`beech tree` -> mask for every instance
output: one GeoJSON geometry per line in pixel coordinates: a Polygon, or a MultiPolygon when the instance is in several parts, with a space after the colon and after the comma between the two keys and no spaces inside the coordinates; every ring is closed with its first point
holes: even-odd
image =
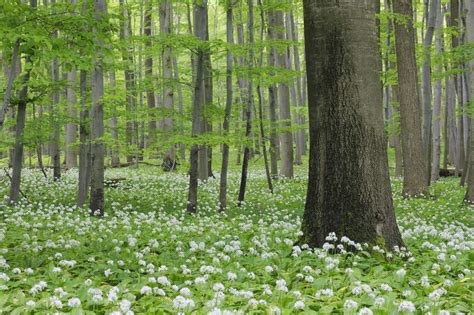
{"type": "MultiPolygon", "coordinates": [[[[103,111],[103,95],[104,91],[103,62],[103,53],[102,48],[104,44],[102,39],[96,38],[98,49],[95,59],[94,69],[92,73],[92,98],[91,121],[91,179],[90,206],[91,214],[103,216],[104,212],[104,144],[102,138],[104,134],[103,111]]],[[[94,0],[94,14],[99,26],[102,26],[106,18],[107,11],[106,4],[106,0],[94,0]]]]}
{"type": "Polygon", "coordinates": [[[388,249],[403,245],[400,233],[396,222],[391,193],[385,137],[383,130],[382,91],[380,79],[381,63],[379,50],[376,14],[380,5],[379,0],[374,0],[361,2],[357,0],[342,0],[337,2],[325,2],[314,0],[304,0],[305,44],[308,87],[310,137],[310,158],[308,186],[305,210],[302,225],[303,234],[299,242],[315,247],[322,246],[328,234],[334,231],[338,237],[347,236],[353,241],[384,245],[388,249]]]}
{"type": "Polygon", "coordinates": [[[422,133],[421,134],[422,118],[418,90],[418,79],[415,52],[415,35],[413,25],[413,9],[411,0],[394,0],[393,5],[393,9],[394,13],[398,14],[395,24],[397,66],[398,76],[398,98],[400,106],[400,116],[402,144],[402,151],[404,167],[403,188],[403,196],[418,196],[426,193],[428,184],[426,166],[426,158],[423,154],[422,133]]]}

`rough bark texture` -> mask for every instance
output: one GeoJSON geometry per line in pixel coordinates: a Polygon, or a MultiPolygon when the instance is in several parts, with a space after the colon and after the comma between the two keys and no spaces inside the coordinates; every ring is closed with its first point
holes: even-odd
{"type": "MultiPolygon", "coordinates": [[[[280,175],[284,177],[291,178],[293,177],[293,138],[290,130],[285,130],[280,134],[281,142],[281,164],[280,175]]],[[[287,129],[291,128],[290,94],[288,83],[284,82],[278,84],[278,100],[280,112],[281,127],[287,129]]],[[[283,12],[278,10],[274,12],[274,16],[276,29],[276,40],[285,40],[283,12]]],[[[280,68],[287,68],[287,50],[277,50],[276,59],[276,65],[280,68]]]]}
{"type": "Polygon", "coordinates": [[[315,246],[322,246],[329,232],[335,232],[338,237],[346,236],[355,241],[382,245],[389,249],[403,244],[396,222],[391,196],[386,143],[383,129],[382,90],[380,79],[381,64],[378,42],[378,29],[376,20],[377,0],[364,1],[356,0],[342,0],[337,3],[312,0],[304,0],[305,35],[309,101],[310,139],[310,158],[308,191],[302,226],[303,235],[300,242],[315,246]]]}
{"type": "MultiPolygon", "coordinates": [[[[102,40],[97,40],[98,46],[94,68],[92,75],[92,97],[91,120],[91,157],[90,206],[91,214],[101,216],[104,214],[104,144],[102,138],[104,134],[103,114],[103,103],[102,98],[104,91],[104,86],[102,54],[101,48],[103,44],[102,40]]],[[[95,17],[97,21],[101,21],[106,13],[106,0],[94,0],[94,7],[95,17]]]]}
{"type": "MultiPolygon", "coordinates": [[[[467,189],[465,197],[465,201],[469,203],[474,203],[474,128],[472,125],[470,129],[469,144],[469,165],[467,179],[467,189]]],[[[466,4],[466,38],[467,42],[474,42],[474,3],[471,1],[467,1],[466,4]]],[[[474,59],[472,59],[468,64],[469,69],[467,77],[468,85],[468,90],[467,90],[469,102],[474,102],[474,59]]],[[[473,121],[473,116],[471,116],[471,121],[473,121]]]]}
{"type": "MultiPolygon", "coordinates": [[[[226,55],[226,98],[225,111],[223,125],[223,132],[224,136],[228,134],[230,130],[230,120],[233,94],[232,77],[232,54],[229,48],[226,55]]],[[[219,205],[219,209],[221,212],[226,210],[227,204],[227,178],[229,158],[229,143],[224,143],[222,147],[222,162],[220,178],[219,205]]],[[[227,42],[230,46],[234,46],[233,23],[233,12],[232,3],[230,0],[227,4],[226,17],[226,36],[227,42]]]]}
{"type": "Polygon", "coordinates": [[[401,129],[404,169],[403,192],[403,196],[415,196],[424,194],[427,190],[426,171],[426,162],[423,152],[421,128],[421,109],[419,101],[418,88],[417,69],[415,53],[415,35],[413,25],[413,10],[411,0],[401,0],[393,2],[393,9],[395,13],[403,16],[406,21],[397,20],[395,24],[398,79],[401,129]]]}

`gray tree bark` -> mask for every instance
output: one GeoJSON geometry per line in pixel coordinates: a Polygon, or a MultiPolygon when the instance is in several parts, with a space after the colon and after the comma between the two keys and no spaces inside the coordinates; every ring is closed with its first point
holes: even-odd
{"type": "Polygon", "coordinates": [[[406,20],[402,24],[399,20],[395,23],[397,63],[400,113],[402,144],[402,150],[404,166],[403,195],[408,197],[426,194],[427,189],[426,172],[426,160],[423,154],[422,137],[421,129],[422,123],[421,107],[419,101],[418,88],[417,69],[415,53],[415,35],[413,25],[413,10],[411,0],[394,1],[393,6],[394,13],[402,15],[406,20]]]}
{"type": "MultiPolygon", "coordinates": [[[[76,141],[77,135],[77,124],[73,122],[67,122],[65,129],[65,156],[66,168],[69,169],[77,167],[77,151],[74,146],[76,141]]],[[[68,86],[66,91],[67,95],[68,109],[67,107],[68,118],[73,121],[77,119],[77,111],[76,107],[77,105],[76,94],[75,90],[76,84],[77,71],[74,69],[67,73],[68,86]]]]}
{"type": "MultiPolygon", "coordinates": [[[[193,84],[193,102],[192,125],[192,136],[195,137],[202,133],[202,110],[205,100],[205,82],[204,73],[205,51],[203,45],[206,40],[207,18],[207,0],[201,1],[194,1],[193,6],[194,26],[195,36],[202,41],[193,58],[194,67],[193,68],[194,73],[193,84]]],[[[205,146],[194,143],[191,148],[190,153],[190,180],[188,198],[187,211],[194,214],[197,210],[198,185],[199,153],[201,150],[207,151],[205,146]]],[[[203,163],[207,167],[207,159],[203,163]]],[[[207,171],[204,176],[207,180],[207,171]]]]}
{"type": "Polygon", "coordinates": [[[334,231],[337,237],[346,236],[356,242],[383,245],[388,251],[403,244],[396,222],[391,193],[386,143],[383,128],[382,89],[380,78],[381,64],[376,14],[380,4],[375,0],[361,2],[357,0],[341,0],[336,3],[313,0],[304,0],[305,38],[306,47],[309,103],[310,143],[310,165],[307,197],[302,226],[303,235],[299,241],[314,247],[321,247],[326,241],[327,234],[334,231]]]}
{"type": "Polygon", "coordinates": [[[426,162],[426,173],[427,185],[429,185],[431,181],[431,170],[432,154],[431,150],[432,138],[432,95],[431,72],[431,49],[436,21],[437,11],[438,4],[440,0],[427,0],[424,4],[428,7],[429,2],[429,11],[427,7],[426,10],[428,13],[426,27],[426,33],[423,40],[423,53],[422,70],[423,118],[423,131],[422,135],[424,154],[426,162]]]}
{"type": "MultiPolygon", "coordinates": [[[[470,129],[469,144],[469,163],[467,179],[467,188],[465,196],[464,201],[468,203],[474,203],[474,128],[472,125],[470,129]]],[[[467,1],[465,9],[466,23],[466,41],[471,43],[474,42],[474,3],[471,1],[467,1]]],[[[474,59],[471,59],[468,64],[468,71],[467,75],[468,87],[467,94],[469,102],[474,102],[474,59]]],[[[473,120],[473,115],[471,112],[471,123],[473,120]]]]}
{"type": "MultiPolygon", "coordinates": [[[[249,53],[248,64],[249,75],[248,84],[247,98],[246,119],[246,127],[245,138],[247,141],[251,138],[252,128],[252,111],[254,99],[253,88],[253,78],[252,73],[254,66],[254,57],[255,59],[254,50],[254,19],[253,0],[248,0],[248,17],[247,21],[248,33],[249,53]]],[[[244,200],[245,196],[249,161],[250,159],[250,148],[251,144],[247,143],[244,149],[244,157],[242,165],[241,179],[238,200],[239,207],[244,200]]]]}
{"type": "MultiPolygon", "coordinates": [[[[279,138],[276,132],[277,124],[277,116],[276,112],[278,101],[278,97],[276,84],[270,85],[268,90],[269,96],[269,104],[270,128],[270,171],[273,178],[278,178],[278,159],[280,148],[279,138]]],[[[267,38],[270,40],[276,40],[275,29],[275,24],[274,11],[269,9],[268,14],[268,29],[267,38]]],[[[275,67],[276,59],[276,51],[274,47],[270,47],[268,55],[268,67],[275,67]]],[[[270,75],[274,75],[274,73],[270,71],[270,75]]]]}
{"type": "Polygon", "coordinates": [[[152,46],[152,43],[150,38],[152,34],[152,19],[153,3],[151,0],[147,0],[145,5],[144,26],[144,34],[146,38],[145,43],[145,48],[147,50],[147,56],[145,59],[145,69],[146,91],[147,104],[149,113],[148,128],[148,136],[147,147],[150,147],[156,145],[156,129],[157,125],[156,120],[156,110],[154,90],[153,67],[153,58],[150,50],[152,46]]]}
{"type": "MultiPolygon", "coordinates": [[[[91,159],[90,131],[89,114],[89,109],[87,93],[87,70],[80,70],[80,107],[81,105],[80,113],[79,136],[80,143],[79,154],[79,170],[77,203],[78,207],[83,207],[86,202],[90,185],[91,159]]],[[[82,15],[86,15],[88,10],[88,2],[84,1],[82,4],[82,15]]],[[[89,31],[87,28],[83,31],[89,31]]],[[[80,54],[83,54],[82,50],[80,54]]]]}
{"type": "MultiPolygon", "coordinates": [[[[439,177],[440,161],[441,156],[440,133],[441,101],[442,103],[442,81],[438,78],[435,82],[434,90],[433,105],[433,149],[432,153],[433,159],[433,164],[431,176],[431,181],[437,181],[439,177]]],[[[439,1],[437,1],[436,14],[436,30],[437,32],[435,38],[436,54],[441,54],[443,45],[441,36],[442,36],[441,32],[443,27],[443,17],[441,13],[441,5],[439,1]]],[[[435,70],[436,73],[441,73],[442,69],[441,65],[436,65],[435,70]]]]}
{"type": "MultiPolygon", "coordinates": [[[[103,102],[102,98],[104,91],[103,64],[103,55],[102,48],[105,43],[96,36],[97,47],[96,58],[94,61],[94,69],[92,73],[92,97],[91,120],[91,156],[90,207],[91,215],[103,216],[104,212],[104,144],[102,138],[104,134],[103,111],[103,102]]],[[[94,13],[96,21],[100,23],[106,19],[105,15],[107,15],[106,0],[94,0],[94,13]]]]}
{"type": "MultiPolygon", "coordinates": [[[[280,135],[281,143],[281,158],[282,162],[281,164],[280,175],[284,177],[291,178],[293,177],[293,138],[290,130],[291,126],[290,94],[288,83],[284,82],[278,83],[278,98],[280,113],[280,119],[281,121],[280,126],[285,129],[280,135]]],[[[284,30],[285,26],[283,16],[283,12],[277,9],[274,13],[276,32],[276,39],[281,41],[285,39],[285,32],[284,30]]],[[[284,69],[288,68],[287,63],[287,50],[277,50],[276,59],[276,64],[279,68],[284,69]]]]}
{"type": "MultiPolygon", "coordinates": [[[[165,134],[169,134],[174,130],[174,125],[172,112],[174,109],[174,101],[173,78],[172,47],[164,47],[162,51],[162,63],[164,87],[163,88],[163,106],[168,116],[162,121],[161,125],[165,134]]],[[[172,15],[171,10],[171,4],[169,0],[160,1],[159,9],[160,15],[160,33],[163,35],[171,35],[171,19],[172,15]]],[[[162,166],[165,171],[173,171],[176,167],[176,151],[173,144],[170,148],[166,149],[163,160],[162,166]]],[[[168,135],[165,140],[169,138],[168,135]]]]}
{"type": "MultiPolygon", "coordinates": [[[[114,114],[110,120],[110,124],[111,134],[113,141],[111,148],[111,167],[120,167],[120,160],[119,149],[120,145],[118,125],[118,119],[115,107],[113,110],[114,114]]],[[[116,96],[116,87],[117,89],[116,81],[116,77],[115,70],[110,70],[110,78],[109,85],[111,89],[111,94],[116,96]]]]}
{"type": "MultiPolygon", "coordinates": [[[[232,54],[231,49],[234,45],[233,22],[233,4],[231,0],[226,2],[226,37],[229,47],[226,56],[226,101],[223,125],[223,135],[225,136],[229,134],[230,128],[230,123],[233,93],[232,74],[233,71],[232,66],[232,54]]],[[[229,145],[226,141],[222,147],[222,162],[220,178],[219,205],[219,210],[222,212],[226,210],[227,204],[227,180],[229,157],[229,145]]]]}

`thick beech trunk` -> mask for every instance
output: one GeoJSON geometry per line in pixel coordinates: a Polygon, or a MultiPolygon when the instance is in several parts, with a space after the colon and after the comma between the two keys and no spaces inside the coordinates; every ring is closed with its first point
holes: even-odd
{"type": "Polygon", "coordinates": [[[380,79],[381,65],[376,17],[378,0],[366,1],[362,3],[358,0],[340,0],[338,3],[304,0],[305,35],[309,101],[310,141],[310,158],[308,191],[302,226],[303,235],[299,242],[308,244],[312,247],[321,247],[326,241],[326,236],[333,231],[339,237],[345,236],[356,242],[382,245],[389,250],[403,244],[397,225],[391,195],[386,144],[383,128],[382,91],[380,79]]]}

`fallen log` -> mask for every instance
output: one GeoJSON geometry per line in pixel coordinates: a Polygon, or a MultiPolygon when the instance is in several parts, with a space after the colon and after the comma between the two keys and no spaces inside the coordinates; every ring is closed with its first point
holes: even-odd
{"type": "MultiPolygon", "coordinates": [[[[456,170],[454,169],[440,169],[439,174],[440,177],[452,177],[456,176],[456,170]]],[[[458,172],[457,176],[460,177],[462,176],[463,170],[458,170],[458,172]]]]}

